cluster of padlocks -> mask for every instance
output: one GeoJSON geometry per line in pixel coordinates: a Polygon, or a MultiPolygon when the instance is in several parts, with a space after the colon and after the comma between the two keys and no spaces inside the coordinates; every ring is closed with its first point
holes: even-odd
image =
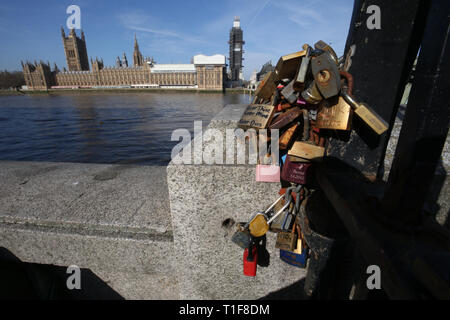
{"type": "Polygon", "coordinates": [[[246,129],[279,129],[280,168],[278,174],[272,170],[269,178],[266,181],[259,171],[263,165],[257,165],[257,181],[281,182],[280,197],[264,211],[254,214],[247,223],[239,223],[231,240],[244,250],[243,260],[245,276],[256,276],[257,265],[264,265],[258,259],[258,250],[268,231],[277,232],[277,238],[275,247],[280,249],[280,258],[291,265],[305,269],[311,247],[301,227],[301,217],[302,205],[315,187],[313,171],[315,163],[320,162],[325,155],[325,143],[331,132],[340,131],[350,131],[352,127],[352,119],[355,114],[376,135],[382,135],[388,128],[387,123],[365,104],[357,102],[352,94],[353,78],[343,67],[343,60],[339,59],[333,49],[323,41],[319,41],[312,47],[305,44],[302,51],[283,56],[279,60],[274,71],[268,73],[255,92],[253,103],[249,105],[239,122],[239,127],[246,129]]]}

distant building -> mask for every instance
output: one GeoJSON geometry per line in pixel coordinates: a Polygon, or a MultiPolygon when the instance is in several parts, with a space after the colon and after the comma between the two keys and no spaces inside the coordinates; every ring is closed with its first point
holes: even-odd
{"type": "Polygon", "coordinates": [[[83,31],[81,31],[81,38],[77,37],[74,29],[71,29],[68,36],[66,38],[65,32],[63,28],[61,28],[61,32],[67,66],[69,71],[85,71],[89,70],[89,64],[86,45],[85,36],[83,31]]]}
{"type": "Polygon", "coordinates": [[[231,87],[238,87],[242,86],[243,77],[242,68],[243,68],[242,61],[244,60],[243,55],[243,46],[245,43],[243,40],[243,32],[240,26],[240,17],[234,17],[233,26],[230,31],[229,50],[229,64],[230,68],[229,77],[231,87]]]}
{"type": "Polygon", "coordinates": [[[152,58],[144,58],[140,51],[136,36],[134,40],[133,66],[129,66],[124,52],[121,60],[118,56],[114,67],[105,67],[102,59],[97,58],[90,60],[92,69],[90,70],[87,55],[85,36],[82,30],[80,39],[72,28],[67,38],[62,28],[63,41],[68,69],[60,72],[56,64],[52,71],[49,63],[39,62],[22,62],[22,67],[27,88],[31,90],[46,90],[52,88],[90,88],[113,87],[141,87],[182,88],[193,88],[201,90],[223,90],[226,77],[225,70],[226,62],[225,56],[217,54],[212,56],[198,55],[194,56],[191,64],[156,64],[152,58]]]}
{"type": "Polygon", "coordinates": [[[275,70],[275,68],[276,67],[272,66],[271,61],[267,61],[262,67],[260,71],[261,72],[258,72],[256,76],[257,78],[256,80],[259,82],[263,80],[266,74],[270,72],[275,70]]]}
{"type": "Polygon", "coordinates": [[[249,90],[250,89],[256,89],[257,85],[257,70],[254,70],[251,76],[250,77],[248,85],[249,90]]]}

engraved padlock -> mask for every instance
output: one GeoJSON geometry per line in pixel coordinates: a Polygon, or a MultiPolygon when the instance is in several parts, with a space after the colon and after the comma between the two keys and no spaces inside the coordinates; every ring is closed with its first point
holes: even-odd
{"type": "Polygon", "coordinates": [[[342,97],[338,97],[338,99],[329,99],[322,101],[319,109],[317,115],[317,120],[315,126],[320,129],[324,129],[343,130],[347,131],[351,129],[352,116],[353,112],[351,107],[342,97]]]}
{"type": "Polygon", "coordinates": [[[312,161],[321,162],[325,154],[325,148],[321,146],[318,146],[310,142],[300,141],[295,141],[288,153],[288,157],[291,162],[307,162],[312,161]]]}
{"type": "Polygon", "coordinates": [[[379,135],[383,134],[388,129],[388,125],[386,121],[380,117],[377,113],[364,103],[359,103],[348,94],[346,90],[341,90],[341,95],[345,100],[353,109],[355,114],[372,130],[379,135]]]}
{"type": "Polygon", "coordinates": [[[277,238],[276,242],[275,247],[279,249],[291,251],[294,250],[295,246],[296,238],[295,231],[295,223],[291,231],[284,231],[277,233],[277,238]]]}
{"type": "Polygon", "coordinates": [[[295,162],[291,161],[290,157],[291,156],[287,157],[282,169],[281,176],[282,179],[289,182],[296,183],[304,185],[305,184],[309,184],[312,176],[313,176],[313,163],[309,162],[295,162]]]}

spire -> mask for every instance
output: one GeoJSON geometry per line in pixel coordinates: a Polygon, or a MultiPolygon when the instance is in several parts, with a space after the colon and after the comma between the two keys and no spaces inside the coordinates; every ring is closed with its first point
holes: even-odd
{"type": "Polygon", "coordinates": [[[84,32],[82,29],[81,31],[81,38],[84,42],[85,38],[84,32]]]}
{"type": "Polygon", "coordinates": [[[128,63],[125,52],[123,54],[122,62],[122,66],[127,67],[128,67],[128,63]]]}
{"type": "Polygon", "coordinates": [[[134,42],[134,46],[135,50],[139,50],[139,48],[137,40],[136,34],[135,32],[134,42]]]}
{"type": "Polygon", "coordinates": [[[65,32],[63,26],[61,26],[61,34],[64,39],[65,37],[65,32]]]}

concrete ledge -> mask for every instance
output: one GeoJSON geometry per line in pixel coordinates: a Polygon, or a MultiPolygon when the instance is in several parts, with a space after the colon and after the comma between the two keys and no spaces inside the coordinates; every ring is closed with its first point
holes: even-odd
{"type": "Polygon", "coordinates": [[[178,299],[178,289],[174,265],[172,229],[168,201],[165,167],[160,167],[67,163],[27,162],[2,161],[0,167],[0,245],[5,248],[22,261],[34,263],[67,266],[74,264],[82,268],[90,269],[94,273],[107,275],[108,281],[112,281],[114,289],[125,297],[168,299],[178,299]],[[131,291],[126,279],[133,279],[134,283],[140,283],[140,288],[135,288],[131,291]],[[164,282],[168,287],[160,287],[164,282]]]}

